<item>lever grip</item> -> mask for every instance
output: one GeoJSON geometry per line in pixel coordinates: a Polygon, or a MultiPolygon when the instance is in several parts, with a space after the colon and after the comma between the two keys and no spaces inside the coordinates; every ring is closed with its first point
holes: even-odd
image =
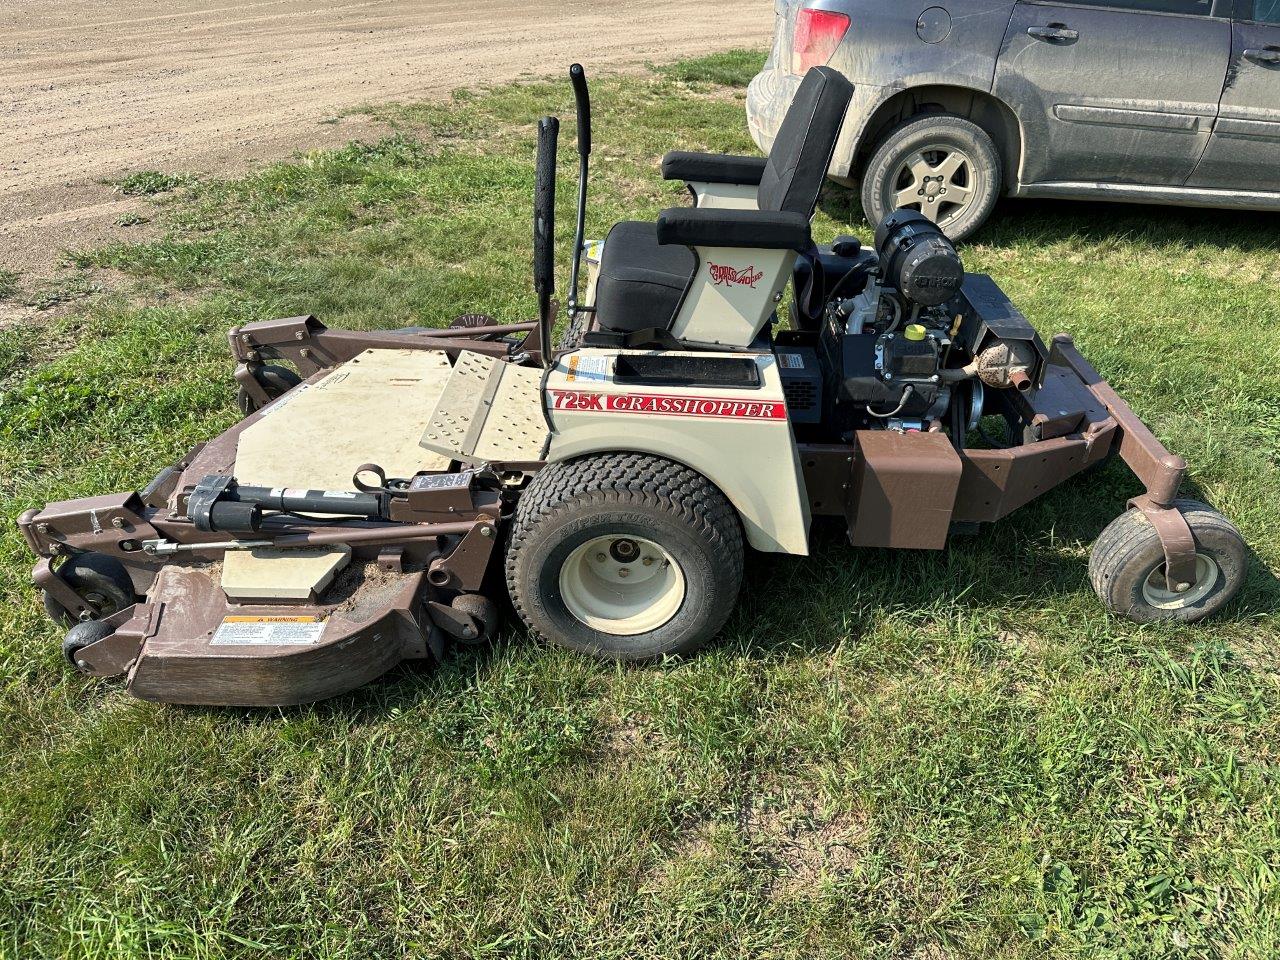
{"type": "Polygon", "coordinates": [[[579,153],[584,157],[588,156],[591,152],[592,146],[590,97],[584,69],[581,64],[574,63],[571,67],[569,73],[575,96],[577,116],[577,137],[579,153]]]}

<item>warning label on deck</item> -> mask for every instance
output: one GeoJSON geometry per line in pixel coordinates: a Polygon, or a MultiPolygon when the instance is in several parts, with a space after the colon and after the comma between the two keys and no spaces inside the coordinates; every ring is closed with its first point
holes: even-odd
{"type": "Polygon", "coordinates": [[[211,645],[309,645],[318,642],[325,628],[325,620],[315,617],[234,616],[225,618],[211,640],[211,645]]]}

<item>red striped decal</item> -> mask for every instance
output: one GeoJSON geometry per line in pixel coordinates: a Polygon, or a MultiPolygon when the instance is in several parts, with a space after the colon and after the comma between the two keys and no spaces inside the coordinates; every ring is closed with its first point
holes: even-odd
{"type": "Polygon", "coordinates": [[[555,410],[712,418],[728,418],[777,421],[786,419],[786,409],[783,401],[746,400],[738,398],[649,394],[608,394],[584,391],[552,389],[553,406],[555,410]]]}

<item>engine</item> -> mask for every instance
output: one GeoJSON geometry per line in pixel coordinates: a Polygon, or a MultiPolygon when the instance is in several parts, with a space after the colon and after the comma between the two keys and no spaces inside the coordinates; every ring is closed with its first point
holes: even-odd
{"type": "Polygon", "coordinates": [[[833,296],[826,304],[816,347],[826,393],[826,409],[841,433],[856,429],[926,430],[945,429],[962,443],[963,433],[981,417],[988,390],[1030,389],[1042,351],[1035,332],[987,276],[967,274],[953,245],[936,225],[915,211],[902,210],[887,217],[875,232],[875,254],[859,292],[847,298],[833,296]]]}

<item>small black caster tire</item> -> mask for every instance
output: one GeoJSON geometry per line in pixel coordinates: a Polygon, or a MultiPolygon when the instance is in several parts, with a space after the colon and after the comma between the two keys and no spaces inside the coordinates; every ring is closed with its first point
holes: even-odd
{"type": "Polygon", "coordinates": [[[70,628],[61,645],[63,655],[70,666],[82,673],[88,672],[77,660],[79,652],[90,645],[108,637],[114,633],[115,629],[100,621],[84,621],[70,628]]]}
{"type": "Polygon", "coordinates": [[[497,635],[501,622],[501,616],[497,605],[487,597],[480,594],[460,594],[449,604],[453,609],[470,617],[479,625],[479,633],[474,638],[458,638],[458,642],[470,646],[477,646],[490,643],[497,635]]]}
{"type": "Polygon", "coordinates": [[[1133,508],[1109,524],[1093,547],[1089,567],[1090,579],[1096,593],[1110,611],[1138,623],[1167,622],[1192,623],[1213,615],[1229,603],[1241,587],[1247,574],[1248,552],[1241,534],[1224,516],[1201,502],[1180,499],[1173,504],[1184,516],[1195,540],[1197,552],[1197,580],[1184,592],[1171,591],[1164,577],[1164,552],[1154,527],[1140,509],[1133,508]]]}
{"type": "Polygon", "coordinates": [[[55,573],[84,600],[88,610],[79,613],[68,609],[47,591],[43,598],[45,611],[56,623],[69,627],[86,620],[98,620],[106,618],[136,602],[132,581],[124,567],[118,560],[100,553],[84,553],[68,558],[55,573]]]}
{"type": "MultiPolygon", "coordinates": [[[[254,370],[254,376],[272,401],[278,398],[302,383],[301,377],[291,369],[280,365],[268,364],[254,370]]],[[[248,416],[260,409],[259,403],[242,386],[237,389],[236,399],[238,408],[243,416],[248,416]]]]}
{"type": "Polygon", "coordinates": [[[607,454],[554,464],[540,471],[519,500],[505,560],[508,587],[516,612],[534,635],[605,661],[642,662],[689,653],[711,639],[722,627],[734,608],[742,581],[744,556],[742,530],[735,509],[707,478],[682,465],[654,456],[635,454],[607,454]]]}

